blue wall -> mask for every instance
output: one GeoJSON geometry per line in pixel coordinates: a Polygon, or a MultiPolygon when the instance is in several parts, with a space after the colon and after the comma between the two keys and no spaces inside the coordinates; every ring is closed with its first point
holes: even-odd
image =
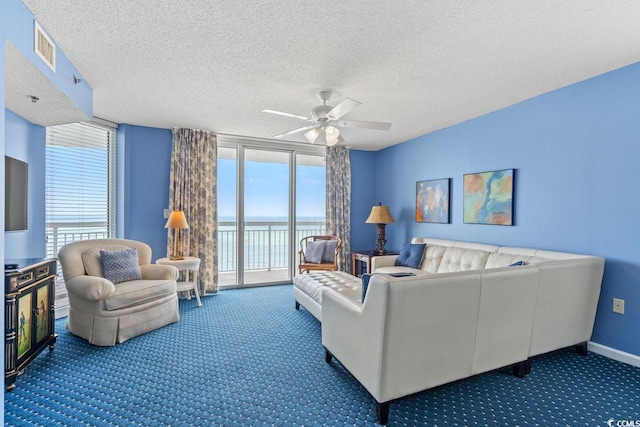
{"type": "MultiPolygon", "coordinates": [[[[378,171],[374,166],[377,152],[351,150],[350,154],[352,181],[351,204],[351,250],[361,250],[374,249],[377,237],[377,227],[373,224],[366,224],[365,221],[369,215],[372,206],[382,201],[384,205],[388,204],[388,200],[377,200],[375,190],[376,175],[381,173],[386,175],[386,170],[378,171]]],[[[387,249],[393,249],[391,246],[387,245],[387,249]]]]}
{"type": "MultiPolygon", "coordinates": [[[[36,55],[33,48],[34,44],[34,16],[21,0],[0,0],[0,25],[5,29],[5,37],[54,84],[89,117],[92,117],[93,99],[93,92],[82,75],[72,64],[57,44],[55,39],[56,35],[49,32],[43,28],[56,44],[56,71],[54,72],[36,55]],[[73,75],[83,80],[78,84],[73,84],[73,75]]],[[[0,75],[4,80],[4,67],[0,75]]]]}
{"type": "Polygon", "coordinates": [[[164,227],[166,220],[163,216],[163,209],[168,208],[169,195],[170,167],[172,144],[172,134],[171,130],[129,125],[119,125],[117,133],[118,141],[123,142],[125,154],[124,237],[130,239],[142,241],[151,246],[154,261],[167,255],[167,231],[164,227]]]}
{"type": "Polygon", "coordinates": [[[9,156],[28,163],[29,167],[28,192],[28,230],[22,231],[5,232],[4,242],[6,258],[28,258],[45,256],[45,128],[29,122],[9,110],[5,110],[5,127],[6,139],[5,154],[9,156]]]}
{"type": "MultiPolygon", "coordinates": [[[[426,135],[376,153],[375,170],[386,171],[376,175],[376,197],[389,205],[397,223],[387,226],[388,247],[396,248],[414,236],[426,236],[599,255],[606,258],[605,273],[592,341],[640,356],[640,252],[637,240],[640,235],[640,182],[637,171],[640,152],[640,64],[635,64],[532,99],[516,105],[446,129],[426,135]],[[464,174],[515,167],[515,226],[462,224],[462,178],[464,174]],[[452,224],[427,224],[414,222],[415,181],[452,177],[451,208],[452,224]],[[625,299],[625,315],[612,313],[612,297],[625,299]]],[[[362,171],[362,166],[354,165],[353,171],[362,171]]],[[[357,177],[353,180],[361,183],[366,180],[357,177]]]]}

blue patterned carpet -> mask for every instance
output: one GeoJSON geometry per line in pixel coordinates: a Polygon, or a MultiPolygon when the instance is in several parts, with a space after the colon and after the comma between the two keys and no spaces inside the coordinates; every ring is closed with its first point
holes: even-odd
{"type": "MultiPolygon", "coordinates": [[[[57,322],[58,344],[53,352],[46,351],[36,358],[18,379],[16,390],[5,394],[5,421],[6,425],[177,426],[203,425],[245,426],[362,426],[376,424],[374,399],[337,363],[325,364],[320,325],[306,310],[294,311],[291,285],[283,286],[224,291],[204,299],[202,307],[197,308],[194,301],[180,300],[181,321],[111,348],[94,347],[64,330],[65,318],[57,322]]],[[[506,371],[492,372],[419,394],[391,405],[388,426],[606,426],[608,420],[640,420],[640,369],[593,354],[583,358],[568,349],[534,360],[532,374],[520,380],[506,371]]]]}

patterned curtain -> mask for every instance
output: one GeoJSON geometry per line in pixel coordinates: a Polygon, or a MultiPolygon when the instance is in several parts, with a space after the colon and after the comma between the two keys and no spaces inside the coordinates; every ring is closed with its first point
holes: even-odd
{"type": "MultiPolygon", "coordinates": [[[[205,296],[207,292],[217,292],[218,283],[217,250],[217,200],[216,189],[217,139],[215,134],[207,131],[175,128],[173,132],[173,144],[170,179],[169,209],[174,210],[183,210],[189,226],[189,230],[180,230],[179,252],[187,256],[198,256],[201,261],[199,275],[200,294],[205,296]]],[[[172,252],[174,230],[169,230],[168,253],[172,252]]]]}
{"type": "Polygon", "coordinates": [[[351,272],[350,227],[351,178],[351,172],[349,154],[349,150],[345,147],[334,146],[332,147],[327,147],[326,164],[326,183],[327,187],[326,194],[326,224],[327,234],[336,236],[343,240],[343,244],[338,262],[338,267],[340,271],[351,272]]]}

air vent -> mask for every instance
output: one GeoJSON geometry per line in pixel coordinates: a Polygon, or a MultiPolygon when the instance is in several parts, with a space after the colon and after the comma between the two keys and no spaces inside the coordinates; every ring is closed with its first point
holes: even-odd
{"type": "Polygon", "coordinates": [[[34,48],[35,52],[54,73],[56,70],[56,47],[51,39],[44,31],[40,25],[34,20],[35,27],[34,40],[34,48]]]}

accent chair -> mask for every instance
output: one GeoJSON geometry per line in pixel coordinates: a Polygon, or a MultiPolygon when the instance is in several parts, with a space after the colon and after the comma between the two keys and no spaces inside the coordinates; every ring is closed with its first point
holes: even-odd
{"type": "Polygon", "coordinates": [[[179,320],[178,303],[176,288],[178,270],[173,266],[151,264],[152,250],[147,244],[133,240],[119,239],[96,239],[72,242],[62,247],[58,255],[68,293],[70,306],[67,324],[67,329],[73,334],[83,338],[96,346],[112,346],[179,320]],[[133,275],[127,270],[134,270],[133,275]]]}

